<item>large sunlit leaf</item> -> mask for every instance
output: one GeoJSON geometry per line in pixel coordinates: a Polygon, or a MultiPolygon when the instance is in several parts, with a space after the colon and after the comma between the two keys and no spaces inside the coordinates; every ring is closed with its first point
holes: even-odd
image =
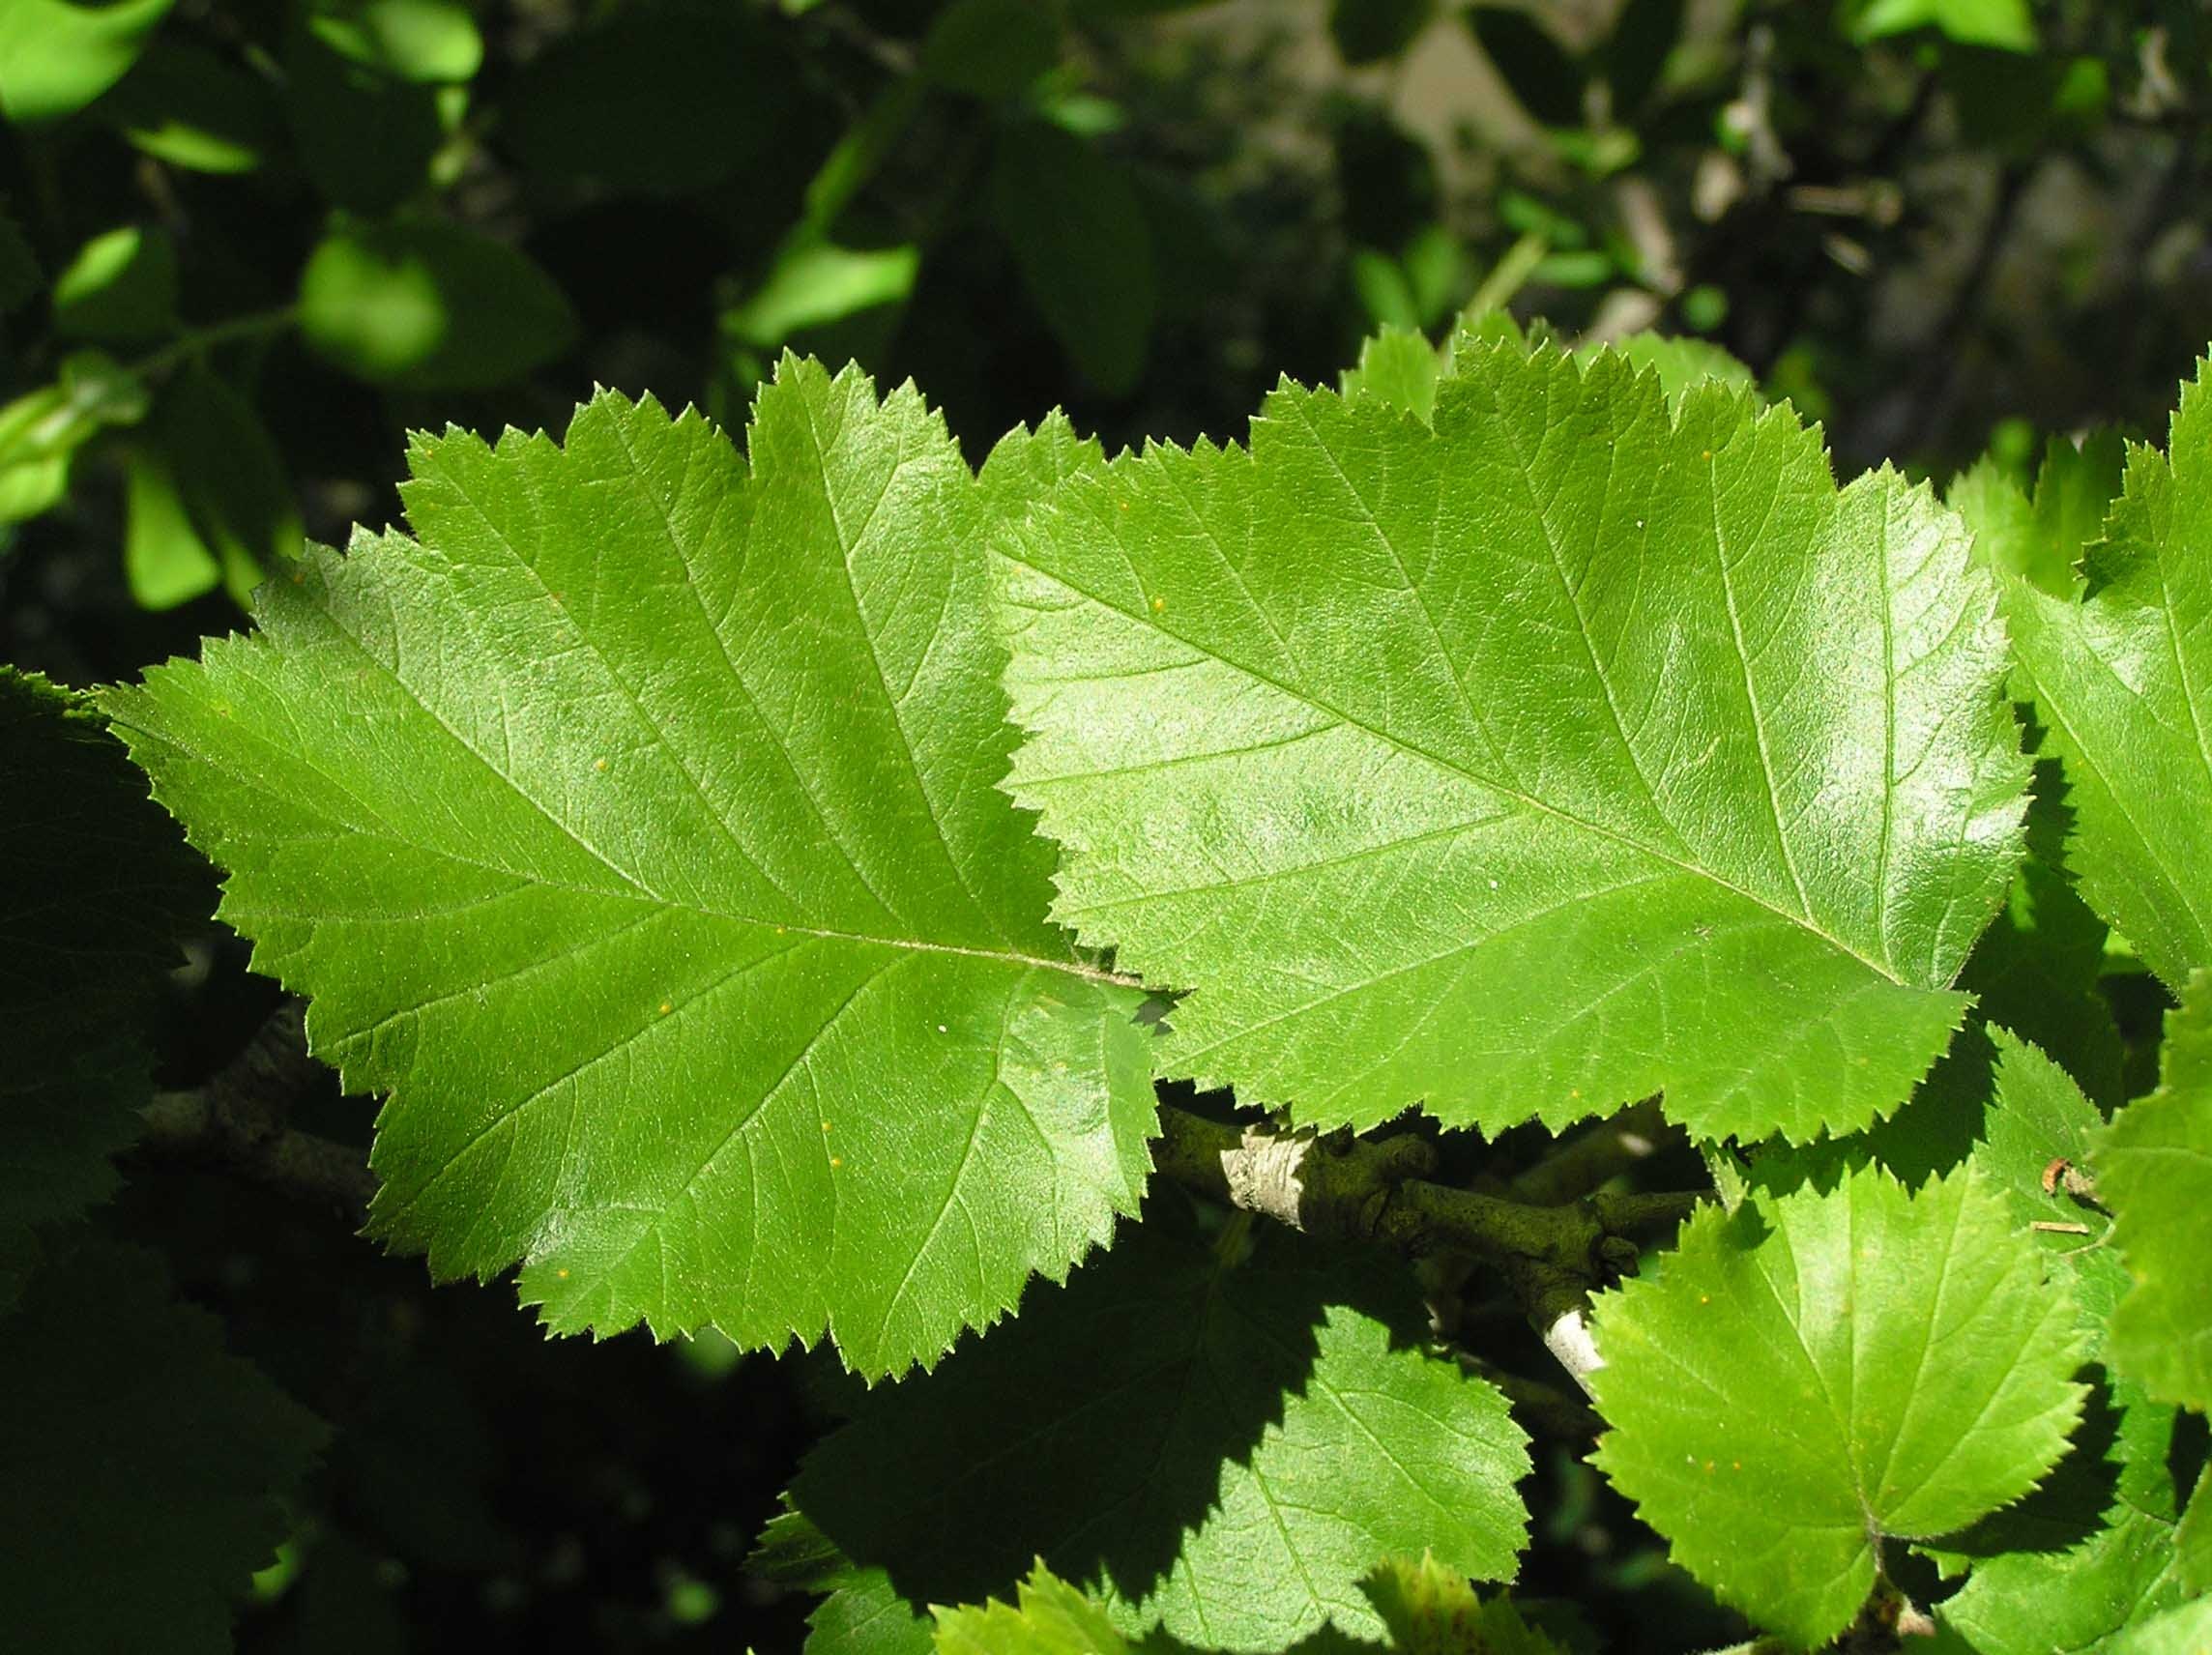
{"type": "Polygon", "coordinates": [[[855,1565],[881,1568],[911,1603],[962,1603],[1007,1596],[1035,1557],[1100,1601],[1124,1634],[1164,1631],[1201,1649],[1280,1650],[1326,1625],[1369,1637],[1382,1626],[1359,1583],[1383,1556],[1429,1550],[1452,1571],[1494,1581],[1512,1575],[1526,1516],[1514,1485],[1528,1469],[1524,1437],[1495,1388],[1419,1349],[1425,1319],[1400,1265],[1356,1259],[1333,1262],[1287,1231],[1267,1234],[1248,1260],[1204,1245],[1170,1205],[1059,1291],[1033,1291],[1017,1321],[955,1354],[927,1382],[873,1392],[856,1420],[811,1453],[792,1490],[793,1501],[855,1565]]]}
{"type": "Polygon", "coordinates": [[[2113,1238],[2134,1284],[2112,1316],[2109,1350],[2113,1369],[2138,1379],[2152,1396],[2200,1410],[2212,1408],[2212,1292],[2208,1292],[2207,1261],[2212,1259],[2212,973],[2200,971],[2190,978],[2179,1008],[2168,1014],[2158,1090],[2127,1107],[2099,1137],[2092,1153],[2099,1200],[2114,1214],[2113,1238]]]}
{"type": "Polygon", "coordinates": [[[1138,1199],[1153,1108],[1139,995],[1084,959],[1044,918],[1049,853],[995,787],[1009,744],[986,604],[989,493],[911,388],[880,404],[866,379],[787,360],[749,430],[751,469],[709,422],[604,393],[577,414],[565,444],[510,432],[495,449],[460,432],[416,441],[403,498],[417,537],[363,536],[263,589],[257,636],[217,642],[107,702],[160,796],[229,877],[221,914],[256,944],[255,964],[311,998],[309,1038],[355,1090],[393,1092],[378,1124],[373,1233],[427,1255],[440,1277],[524,1265],[522,1291],[557,1330],[717,1326],[746,1347],[831,1333],[854,1368],[894,1374],[1006,1311],[1033,1270],[1061,1277],[1138,1199]]]}
{"type": "Polygon", "coordinates": [[[1999,686],[2006,663],[1992,587],[1957,520],[1887,471],[1835,490],[1817,434],[1722,386],[1693,386],[1672,413],[1658,379],[1620,363],[1465,340],[1437,394],[1433,430],[1375,396],[1278,389],[1244,450],[1153,448],[1070,480],[1004,544],[1014,716],[1030,732],[1008,786],[1066,849],[1056,914],[1150,981],[1194,991],[1174,1009],[1171,1064],[1317,1123],[1374,1125],[1417,1100],[1449,1124],[1559,1123],[1664,1089],[1669,1113],[1706,1138],[1858,1129],[1905,1100],[1965,1011],[1950,983],[2002,894],[2018,853],[2025,764],[1999,686]]]}
{"type": "Polygon", "coordinates": [[[2028,1492],[2061,1456],[2084,1395],[2068,1378],[2081,1356],[2073,1297],[1977,1168],[1908,1192],[1886,1173],[1870,1167],[1846,1176],[1831,1194],[1811,1189],[1694,1215],[1659,1273],[1599,1299],[1594,1333],[1607,1365],[1593,1376],[1598,1406],[1611,1426],[1594,1460],[1670,1543],[1673,1556],[1726,1601],[1806,1647],[1823,1643],[1851,1622],[1876,1582],[1883,1538],[1947,1535],[2028,1492]]]}

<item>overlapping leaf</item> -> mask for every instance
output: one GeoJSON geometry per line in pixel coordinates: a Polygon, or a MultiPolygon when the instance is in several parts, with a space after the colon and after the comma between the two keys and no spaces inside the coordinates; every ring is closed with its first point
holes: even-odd
{"type": "Polygon", "coordinates": [[[1102,1610],[1039,1563],[1019,1584],[1014,1602],[990,1601],[983,1605],[938,1611],[935,1645],[939,1655],[1128,1655],[1130,1646],[1102,1610]]]}
{"type": "Polygon", "coordinates": [[[2134,1284],[2111,1317],[2108,1357],[2115,1371],[2139,1379],[2151,1396],[2200,1410],[2212,1408],[2212,1292],[2207,1292],[2207,1260],[2212,1260],[2212,973],[2201,970],[2189,979],[2180,1007],[2168,1015],[2158,1091],[2128,1106],[2098,1138],[2092,1152],[2099,1197],[2114,1215],[2112,1236],[2134,1284]]]}
{"type": "Polygon", "coordinates": [[[1412,1347],[1423,1316],[1396,1266],[1356,1260],[1324,1264],[1288,1232],[1264,1237],[1255,1257],[1233,1264],[1188,1234],[1170,1208],[1058,1292],[1032,1294],[1019,1320],[954,1356],[925,1384],[874,1393],[858,1418],[808,1456],[792,1499],[854,1565],[881,1568],[912,1603],[962,1603],[1006,1594],[1038,1553],[1056,1573],[1099,1598],[1123,1633],[1164,1632],[1201,1649],[1280,1650],[1328,1624],[1360,1636],[1382,1627],[1359,1583],[1383,1555],[1431,1549],[1448,1569],[1491,1580],[1512,1575],[1526,1522],[1514,1483],[1528,1470],[1525,1442],[1495,1388],[1412,1347]]]}
{"type": "Polygon", "coordinates": [[[911,388],[880,403],[864,378],[788,361],[757,405],[747,465],[707,421],[604,393],[578,413],[563,448],[543,437],[419,439],[404,498],[417,538],[365,537],[266,590],[255,638],[218,642],[107,701],[161,798],[230,876],[221,913],[256,944],[256,964],[312,998],[309,1036],[354,1089],[393,1091],[379,1122],[374,1233],[426,1252],[440,1276],[524,1264],[522,1291],[557,1330],[718,1326],[748,1347],[831,1332],[852,1366],[894,1374],[1006,1310],[1033,1269],[1060,1276],[1137,1201],[1153,1107],[1138,995],[1085,961],[1044,916],[1049,854],[995,787],[1007,751],[981,543],[997,503],[1034,466],[1015,452],[987,492],[911,388]]]}
{"type": "Polygon", "coordinates": [[[1672,413],[1656,379],[1621,364],[1465,340],[1437,394],[1433,431],[1376,398],[1280,389],[1253,427],[1250,450],[1155,449],[1076,477],[1004,543],[1014,716],[1030,731],[1008,786],[1066,849],[1056,914],[1150,980],[1194,991],[1176,1007],[1171,1062],[1318,1123],[1374,1124],[1417,1100],[1449,1124],[1557,1123],[1664,1088],[1669,1112],[1705,1137],[1853,1130],[1899,1105],[1945,1043],[1965,1006],[1949,985],[2003,891],[2017,854],[2025,767],[1999,687],[2006,661],[1992,589],[1956,520],[1888,472],[1835,490],[1817,435],[1720,386],[1695,386],[1672,413]]]}
{"type": "Polygon", "coordinates": [[[2015,551],[2015,536],[1997,531],[1995,563],[2019,569],[2004,580],[2005,611],[2049,749],[2061,760],[2075,822],[2068,858],[2085,896],[2172,988],[2212,959],[2212,753],[2204,733],[2212,724],[2212,399],[2201,369],[2183,389],[2165,455],[2140,445],[2128,450],[2121,492],[2082,560],[2085,579],[2075,577],[2063,547],[2083,526],[2109,466],[2103,447],[2071,459],[2053,454],[2070,481],[2047,534],[2015,551]]]}
{"type": "Polygon", "coordinates": [[[2083,1396],[2068,1378],[2081,1356],[2072,1298],[1976,1168],[1907,1192],[1878,1168],[1852,1172],[1828,1195],[1810,1190],[1693,1216],[1658,1278],[1633,1282],[1598,1302],[1594,1334],[1607,1365],[1594,1376],[1598,1404],[1611,1425],[1595,1461],[1670,1542],[1675,1560],[1760,1623],[1810,1647],[1826,1641],[1852,1621],[1876,1581],[1882,1538],[1945,1535],[2028,1492],[2061,1456],[2083,1396]]]}
{"type": "Polygon", "coordinates": [[[216,1655],[230,1649],[230,1608],[286,1531],[280,1499],[292,1494],[324,1440],[324,1427],[248,1365],[224,1353],[211,1318],[171,1301],[160,1259],[139,1250],[88,1240],[40,1271],[15,1312],[0,1326],[0,1580],[10,1646],[49,1655],[104,1655],[124,1649],[216,1655]]]}
{"type": "Polygon", "coordinates": [[[8,1061],[0,1077],[0,1234],[18,1251],[28,1227],[72,1216],[108,1193],[115,1180],[106,1157],[131,1140],[151,1081],[145,1023],[162,973],[179,962],[176,938],[184,924],[203,919],[214,903],[212,881],[145,795],[145,784],[92,709],[43,680],[0,668],[0,1018],[8,1031],[8,1061]]]}

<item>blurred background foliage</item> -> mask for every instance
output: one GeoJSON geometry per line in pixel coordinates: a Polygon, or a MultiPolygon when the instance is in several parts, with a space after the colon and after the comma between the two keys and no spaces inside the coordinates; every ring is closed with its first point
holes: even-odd
{"type": "MultiPolygon", "coordinates": [[[[2212,15],[2186,0],[0,0],[0,657],[74,683],[118,678],[242,623],[245,595],[302,543],[394,521],[406,429],[560,425],[595,383],[703,406],[732,427],[785,348],[919,383],[976,458],[1002,431],[1061,405],[1110,444],[1235,436],[1276,376],[1331,382],[1381,326],[1440,335],[1463,307],[1504,303],[1584,343],[1654,330],[1708,339],[1826,428],[1844,473],[1885,459],[1942,478],[1986,450],[2023,469],[2048,436],[2104,422],[2153,430],[2212,328],[2212,200],[2205,188],[2212,15]]],[[[504,1292],[430,1291],[418,1261],[382,1259],[333,1221],[218,1177],[134,1179],[119,1215],[266,1370],[338,1430],[283,1561],[259,1579],[240,1633],[247,1650],[795,1648],[807,1604],[746,1573],[743,1558],[800,1451],[848,1394],[823,1361],[740,1361],[725,1345],[544,1345],[504,1292]]],[[[1541,1530],[1523,1591],[1575,1600],[1599,1638],[1638,1649],[1720,1643],[1738,1629],[1677,1575],[1623,1507],[1562,1444],[1539,1464],[1541,1530]]],[[[191,1086],[223,1064],[268,1012],[275,993],[212,927],[172,988],[162,1080],[191,1086]]],[[[331,1094],[304,1123],[364,1141],[367,1110],[331,1094]]]]}

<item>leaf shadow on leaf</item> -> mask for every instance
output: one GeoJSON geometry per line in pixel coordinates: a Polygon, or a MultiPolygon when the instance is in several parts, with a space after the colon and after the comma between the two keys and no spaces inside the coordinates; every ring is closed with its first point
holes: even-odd
{"type": "Polygon", "coordinates": [[[2101,1365],[2089,1364],[2077,1371],[2073,1379],[2089,1388],[2066,1456],[2032,1493],[1938,1543],[1935,1550],[1966,1557],[1983,1558],[2015,1552],[2054,1553],[2067,1551],[2097,1534],[2117,1494],[2124,1463],[2119,1444],[2124,1414],[2112,1396],[2109,1376],[2101,1365]]]}
{"type": "Polygon", "coordinates": [[[1777,1197],[1810,1186],[1823,1194],[1832,1192],[1846,1172],[1874,1161],[1913,1188],[1965,1163],[1981,1136],[1993,1089],[1996,1052],[1982,1019],[1971,1016],[1904,1106],[1869,1130],[1838,1139],[1822,1138],[1803,1147],[1775,1143],[1753,1156],[1746,1177],[1752,1189],[1777,1197]]]}
{"type": "Polygon", "coordinates": [[[1393,1344],[1419,1342],[1418,1305],[1395,1272],[1365,1269],[1283,1230],[1269,1229],[1244,1258],[1206,1234],[1206,1216],[1172,1190],[1149,1201],[1144,1221],[1059,1288],[1033,1283],[1018,1317],[952,1354],[925,1383],[877,1387],[852,1422],[807,1456],[790,1499],[852,1563],[885,1568],[900,1595],[915,1603],[959,1604],[1008,1594],[1039,1554],[1064,1580],[1133,1602],[1167,1582],[1190,1536],[1219,1510],[1224,1472],[1247,1465],[1292,1397],[1301,1395],[1318,1353],[1317,1333],[1331,1306],[1352,1306],[1389,1326],[1393,1344]]]}

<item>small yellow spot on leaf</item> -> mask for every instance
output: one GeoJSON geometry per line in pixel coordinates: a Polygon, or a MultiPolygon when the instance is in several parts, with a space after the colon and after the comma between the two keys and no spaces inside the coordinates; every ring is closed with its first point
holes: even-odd
{"type": "Polygon", "coordinates": [[[673,1010],[672,1002],[664,1001],[658,1005],[658,1012],[662,1015],[667,1015],[673,1010]]]}
{"type": "Polygon", "coordinates": [[[1710,1294],[1700,1294],[1699,1301],[1702,1305],[1710,1303],[1710,1294]]]}
{"type": "Polygon", "coordinates": [[[825,1120],[821,1122],[821,1129],[824,1133],[828,1133],[832,1130],[831,1122],[825,1120]]]}
{"type": "Polygon", "coordinates": [[[1156,595],[1150,599],[1150,606],[1154,613],[1164,612],[1166,605],[1166,600],[1164,596],[1156,595]]]}
{"type": "Polygon", "coordinates": [[[605,771],[609,765],[605,758],[601,757],[594,760],[594,768],[596,771],[605,771]]]}
{"type": "Polygon", "coordinates": [[[830,1159],[830,1166],[833,1169],[838,1169],[842,1167],[843,1163],[842,1158],[838,1156],[832,1155],[830,1159]]]}
{"type": "Polygon", "coordinates": [[[569,1275],[569,1271],[566,1268],[559,1268],[556,1273],[558,1279],[567,1280],[569,1275]]]}

